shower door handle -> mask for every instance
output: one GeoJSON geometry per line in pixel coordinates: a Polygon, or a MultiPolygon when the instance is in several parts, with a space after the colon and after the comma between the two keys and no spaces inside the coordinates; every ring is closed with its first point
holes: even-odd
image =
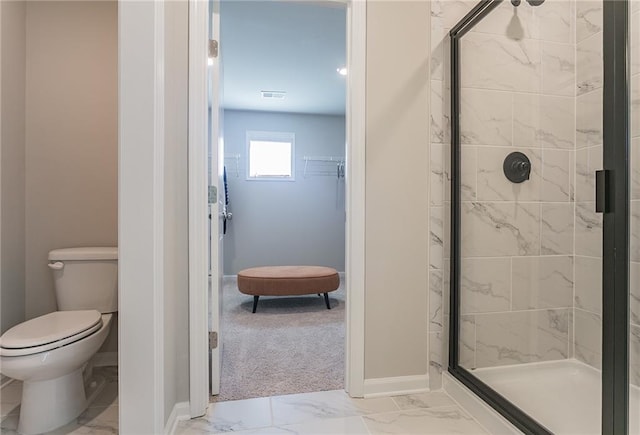
{"type": "Polygon", "coordinates": [[[611,206],[609,196],[608,194],[610,182],[610,170],[598,170],[595,174],[595,197],[596,201],[595,208],[597,213],[606,213],[611,211],[611,206]]]}

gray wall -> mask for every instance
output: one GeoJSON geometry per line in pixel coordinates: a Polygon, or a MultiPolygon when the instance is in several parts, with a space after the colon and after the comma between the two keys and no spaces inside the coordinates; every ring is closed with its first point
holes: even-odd
{"type": "Polygon", "coordinates": [[[306,179],[304,175],[304,156],[345,156],[345,122],[343,116],[307,115],[226,110],[224,114],[225,156],[240,154],[237,172],[235,159],[226,158],[230,201],[230,209],[233,213],[224,242],[224,264],[225,274],[232,275],[247,267],[271,265],[319,265],[332,267],[344,272],[345,234],[344,181],[334,176],[336,165],[327,165],[322,168],[310,164],[306,179]],[[274,131],[295,133],[295,156],[296,174],[295,181],[246,181],[246,131],[274,131]],[[318,175],[325,170],[332,171],[331,175],[318,175]]]}
{"type": "Polygon", "coordinates": [[[47,263],[47,254],[51,249],[73,246],[116,246],[117,240],[117,1],[85,2],[29,1],[27,7],[26,168],[26,317],[31,318],[56,310],[53,282],[47,263]]]}
{"type": "Polygon", "coordinates": [[[188,131],[188,1],[180,0],[165,3],[165,78],[167,86],[165,92],[165,127],[164,234],[164,282],[165,286],[164,317],[164,375],[165,423],[176,403],[189,400],[188,311],[188,188],[187,155],[188,131]]]}
{"type": "MultiPolygon", "coordinates": [[[[117,246],[117,5],[116,1],[88,2],[29,1],[27,5],[26,24],[27,42],[26,47],[26,319],[57,310],[51,273],[47,266],[48,251],[56,248],[76,246],[117,246]]],[[[102,350],[115,351],[117,344],[117,327],[114,327],[102,350]]]]}
{"type": "MultiPolygon", "coordinates": [[[[117,118],[117,2],[30,2],[2,2],[2,5],[2,257],[2,331],[17,322],[57,310],[52,279],[46,264],[48,250],[67,246],[116,245],[117,241],[117,118]]],[[[116,350],[116,327],[107,342],[105,350],[116,350]]]]}
{"type": "Polygon", "coordinates": [[[0,111],[2,115],[1,124],[0,170],[1,202],[0,210],[1,270],[0,292],[1,320],[1,333],[24,320],[25,312],[25,104],[26,2],[22,1],[4,2],[0,3],[1,25],[1,58],[0,62],[1,74],[1,93],[0,111]]]}
{"type": "Polygon", "coordinates": [[[428,192],[429,95],[430,13],[428,1],[367,2],[366,158],[366,204],[365,265],[366,269],[365,379],[407,376],[425,376],[428,370],[427,349],[428,330],[427,281],[428,259],[428,192]]]}

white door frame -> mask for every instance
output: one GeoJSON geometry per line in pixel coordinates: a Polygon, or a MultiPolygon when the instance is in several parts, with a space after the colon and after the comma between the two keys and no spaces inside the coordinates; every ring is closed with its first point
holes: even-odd
{"type": "MultiPolygon", "coordinates": [[[[209,403],[208,336],[207,198],[207,113],[207,70],[208,2],[204,0],[190,0],[189,22],[189,261],[190,413],[192,418],[203,415],[209,403]]],[[[365,129],[366,91],[365,87],[366,69],[366,0],[345,0],[347,4],[347,50],[346,163],[346,305],[346,351],[345,390],[353,397],[363,397],[364,389],[365,279],[365,129]]]]}
{"type": "Polygon", "coordinates": [[[119,262],[118,284],[119,300],[119,423],[120,433],[163,433],[165,423],[164,354],[164,162],[165,137],[164,92],[165,11],[163,2],[136,2],[120,1],[118,6],[119,60],[119,129],[118,226],[119,262]]]}
{"type": "Polygon", "coordinates": [[[208,32],[208,0],[189,0],[189,90],[188,176],[189,272],[189,332],[190,414],[192,418],[203,415],[208,405],[209,387],[208,316],[208,180],[207,168],[208,164],[208,92],[207,88],[208,32]]]}

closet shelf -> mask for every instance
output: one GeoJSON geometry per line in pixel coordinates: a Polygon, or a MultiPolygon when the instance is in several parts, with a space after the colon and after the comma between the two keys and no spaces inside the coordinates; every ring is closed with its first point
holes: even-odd
{"type": "Polygon", "coordinates": [[[303,156],[304,163],[304,178],[311,176],[335,176],[340,179],[345,177],[345,158],[341,156],[303,156]]]}

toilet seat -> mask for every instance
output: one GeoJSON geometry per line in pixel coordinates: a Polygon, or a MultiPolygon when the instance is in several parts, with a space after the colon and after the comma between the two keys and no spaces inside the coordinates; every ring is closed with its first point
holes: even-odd
{"type": "Polygon", "coordinates": [[[58,311],[41,316],[15,326],[0,337],[0,356],[24,356],[43,352],[70,344],[90,335],[100,329],[102,325],[102,316],[97,310],[79,310],[77,311],[58,311]]]}

